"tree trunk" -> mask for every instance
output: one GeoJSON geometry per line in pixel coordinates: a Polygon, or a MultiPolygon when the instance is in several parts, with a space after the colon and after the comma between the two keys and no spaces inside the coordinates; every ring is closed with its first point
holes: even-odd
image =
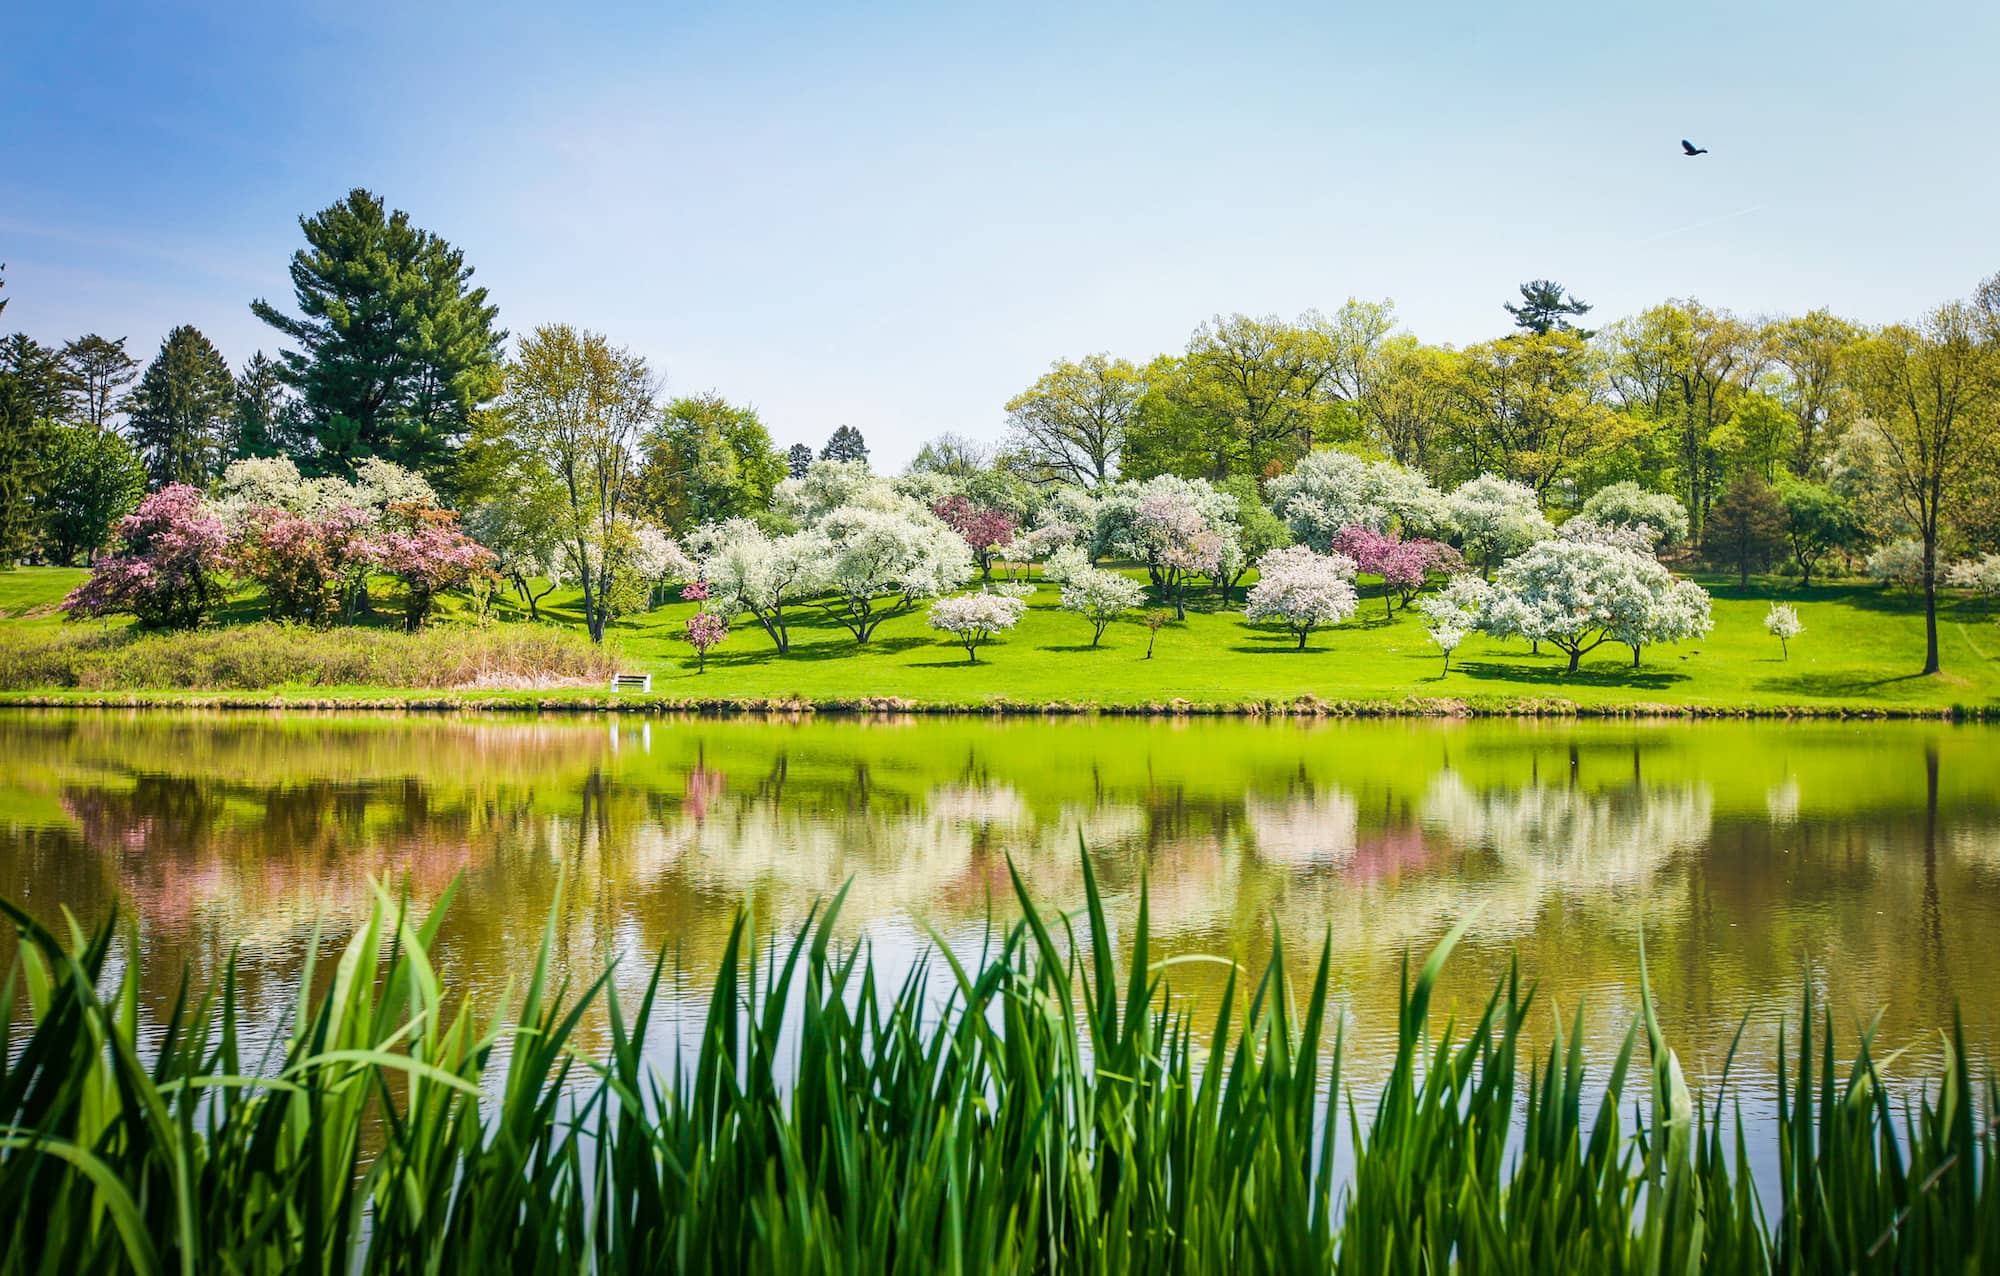
{"type": "Polygon", "coordinates": [[[1635,644],[1632,648],[1633,658],[1633,667],[1636,671],[1640,666],[1640,656],[1641,650],[1640,646],[1635,644]]]}
{"type": "Polygon", "coordinates": [[[1304,649],[1310,633],[1310,629],[1302,630],[1298,635],[1298,641],[1295,649],[1300,650],[1304,649]]]}
{"type": "Polygon", "coordinates": [[[1568,672],[1574,673],[1578,671],[1582,652],[1580,648],[1569,651],[1569,657],[1568,672]]]}
{"type": "Polygon", "coordinates": [[[1939,673],[1941,669],[1937,621],[1936,566],[1936,537],[1934,532],[1925,537],[1923,561],[1924,572],[1927,654],[1923,673],[1927,675],[1939,673]]]}

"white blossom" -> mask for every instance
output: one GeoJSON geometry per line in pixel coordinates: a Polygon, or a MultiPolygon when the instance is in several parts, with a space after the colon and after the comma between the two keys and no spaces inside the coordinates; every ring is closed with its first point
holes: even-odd
{"type": "Polygon", "coordinates": [[[1272,509],[1287,525],[1295,539],[1322,553],[1330,550],[1334,536],[1344,527],[1358,524],[1379,532],[1398,530],[1411,535],[1433,535],[1449,530],[1450,516],[1445,500],[1423,476],[1391,461],[1366,461],[1343,451],[1324,449],[1308,453],[1293,470],[1274,479],[1268,488],[1272,509]]]}
{"type": "Polygon", "coordinates": [[[2000,594],[2000,554],[1988,553],[1976,558],[1966,559],[1952,565],[1946,573],[1947,583],[1953,587],[1989,594],[2000,594]]]}
{"type": "Polygon", "coordinates": [[[1923,544],[1915,538],[1903,538],[1884,544],[1867,557],[1865,568],[1868,575],[1890,584],[1906,588],[1921,588],[1924,582],[1923,544]]]}
{"type": "Polygon", "coordinates": [[[957,595],[940,599],[931,605],[927,622],[932,628],[951,634],[955,642],[965,648],[971,661],[977,662],[977,648],[1015,625],[1028,608],[1024,601],[998,594],[981,592],[957,595]]]}
{"type": "Polygon", "coordinates": [[[1661,531],[1646,523],[1627,524],[1603,522],[1581,514],[1562,524],[1558,531],[1560,539],[1579,543],[1600,545],[1652,556],[1661,540],[1661,531]]]}
{"type": "Polygon", "coordinates": [[[1427,637],[1443,652],[1447,672],[1452,655],[1468,635],[1478,630],[1483,615],[1493,595],[1492,587],[1476,576],[1461,574],[1454,577],[1438,592],[1419,598],[1414,605],[1424,618],[1427,637]]]}
{"type": "Polygon", "coordinates": [[[1763,622],[1766,632],[1779,639],[1784,658],[1788,659],[1789,641],[1803,634],[1805,629],[1794,607],[1788,604],[1771,603],[1763,622]]]}
{"type": "Polygon", "coordinates": [[[900,508],[878,508],[861,504],[839,507],[826,514],[811,528],[825,555],[820,578],[834,598],[822,606],[854,634],[858,642],[866,642],[882,620],[922,599],[937,596],[964,583],[973,573],[972,555],[965,542],[933,515],[905,502],[900,508]],[[884,606],[883,596],[893,596],[884,606]]]}
{"type": "Polygon", "coordinates": [[[1310,633],[1317,627],[1339,623],[1354,614],[1359,602],[1353,581],[1357,568],[1352,560],[1337,554],[1321,554],[1302,544],[1269,551],[1257,561],[1258,579],[1247,595],[1246,618],[1253,623],[1278,621],[1297,638],[1298,648],[1303,649],[1310,633]]]}
{"type": "Polygon", "coordinates": [[[1060,594],[1060,605],[1063,610],[1077,613],[1090,622],[1093,628],[1092,647],[1098,645],[1106,628],[1122,613],[1137,607],[1144,601],[1144,591],[1138,583],[1121,573],[1086,566],[1067,577],[1060,594]]]}
{"type": "Polygon", "coordinates": [[[1492,598],[1483,610],[1481,628],[1494,637],[1516,636],[1551,644],[1570,656],[1569,669],[1576,671],[1582,655],[1609,640],[1639,648],[1646,643],[1676,641],[1707,631],[1710,623],[1707,594],[1690,582],[1678,581],[1653,558],[1606,546],[1551,539],[1537,544],[1502,567],[1492,598]]]}
{"type": "Polygon", "coordinates": [[[781,654],[789,649],[787,607],[817,593],[823,586],[827,548],[823,538],[810,532],[772,538],[749,519],[734,519],[699,526],[688,537],[701,577],[712,591],[706,609],[728,619],[747,612],[762,626],[781,654]]]}
{"type": "Polygon", "coordinates": [[[1600,525],[1632,528],[1643,527],[1650,529],[1655,543],[1677,544],[1686,538],[1689,528],[1688,514],[1682,503],[1671,494],[1647,490],[1635,482],[1623,481],[1601,489],[1586,499],[1578,516],[1600,525]]]}
{"type": "Polygon", "coordinates": [[[1485,570],[1553,535],[1553,528],[1541,511],[1533,490],[1488,473],[1462,484],[1446,501],[1453,524],[1463,539],[1468,558],[1477,557],[1485,570]]]}

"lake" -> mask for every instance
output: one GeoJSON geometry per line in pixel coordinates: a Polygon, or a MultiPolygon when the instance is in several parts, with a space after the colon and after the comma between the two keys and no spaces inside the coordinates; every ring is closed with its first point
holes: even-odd
{"type": "MultiPolygon", "coordinates": [[[[1079,841],[1127,922],[1143,877],[1163,949],[1263,962],[1277,933],[1302,978],[1328,938],[1356,1076],[1376,1067],[1394,1034],[1398,971],[1469,913],[1476,919],[1445,983],[1446,1000],[1470,1009],[1515,960],[1542,992],[1538,1020],[1584,1007],[1590,1047],[1601,1060],[1637,1012],[1641,939],[1663,1022],[1694,1080],[1713,1076],[1746,1014],[1752,1024],[1739,1068],[1767,1065],[1776,1028],[1810,984],[1845,1031],[1880,1014],[1879,1040],[1906,1075],[1936,1066],[1955,1004],[1980,1059],[1993,1060],[2000,1001],[1991,992],[2000,918],[2000,732],[1940,723],[1685,723],[1062,719],[703,719],[13,711],[0,713],[0,894],[53,921],[66,907],[88,924],[124,902],[145,1000],[167,1006],[185,969],[210,977],[236,952],[244,990],[267,1025],[284,1016],[315,932],[330,946],[367,909],[374,880],[423,902],[462,880],[438,953],[446,980],[493,998],[527,967],[552,916],[559,965],[579,974],[619,957],[621,987],[635,987],[661,950],[685,999],[697,1000],[737,907],[748,904],[760,929],[785,932],[851,877],[843,929],[869,938],[882,962],[906,964],[935,936],[974,948],[987,922],[1011,919],[1010,856],[1041,903],[1080,907],[1079,841]]],[[[1173,970],[1177,992],[1197,1002],[1219,986],[1221,966],[1191,962],[1173,970]]]]}

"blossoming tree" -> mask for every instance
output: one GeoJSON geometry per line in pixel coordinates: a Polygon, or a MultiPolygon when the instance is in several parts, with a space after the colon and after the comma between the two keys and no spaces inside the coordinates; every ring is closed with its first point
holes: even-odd
{"type": "Polygon", "coordinates": [[[1060,591],[1060,605],[1063,610],[1078,614],[1091,624],[1093,631],[1091,647],[1098,646],[1107,627],[1122,614],[1137,607],[1144,601],[1144,591],[1138,583],[1121,573],[1086,566],[1068,576],[1060,591]]]}
{"type": "Polygon", "coordinates": [[[224,596],[223,574],[226,567],[227,533],[221,519],[203,508],[201,492],[186,484],[172,484],[149,496],[118,524],[119,552],[99,559],[90,578],[64,599],[63,608],[70,618],[132,613],[144,625],[172,628],[193,628],[224,596]]]}
{"type": "Polygon", "coordinates": [[[823,578],[824,541],[809,532],[773,538],[750,519],[731,519],[698,527],[687,537],[700,575],[710,592],[708,609],[727,619],[747,613],[762,627],[781,655],[789,650],[789,608],[819,591],[823,578]]]}
{"type": "Polygon", "coordinates": [[[1536,495],[1531,488],[1485,473],[1461,485],[1446,499],[1451,519],[1461,537],[1468,556],[1478,558],[1483,576],[1488,577],[1499,562],[1553,535],[1553,528],[1540,510],[1536,495]]]}
{"type": "Polygon", "coordinates": [[[1303,650],[1311,633],[1317,628],[1338,623],[1352,616],[1358,607],[1358,596],[1353,584],[1354,561],[1340,554],[1321,554],[1305,546],[1297,545],[1270,551],[1258,560],[1259,579],[1248,592],[1246,616],[1252,623],[1277,622],[1297,638],[1297,648],[1303,650]]]}
{"type": "Polygon", "coordinates": [[[930,627],[950,634],[953,640],[967,651],[969,662],[978,663],[977,649],[1001,633],[1012,628],[1026,611],[1027,605],[1023,600],[996,593],[980,592],[942,598],[932,604],[928,617],[930,627]]]}

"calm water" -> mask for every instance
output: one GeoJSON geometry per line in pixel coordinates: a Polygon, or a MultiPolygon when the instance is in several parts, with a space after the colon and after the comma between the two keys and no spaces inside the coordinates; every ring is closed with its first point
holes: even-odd
{"type": "MultiPolygon", "coordinates": [[[[1361,1073],[1393,1032],[1398,966],[1474,909],[1478,919],[1445,990],[1469,1007],[1515,959],[1565,1016],[1584,1006],[1593,1050],[1606,1051],[1636,1011],[1641,931],[1663,1019],[1693,1076],[1711,1075],[1747,1012],[1754,1070],[1809,981],[1845,1027],[1874,1014],[1906,1072],[1935,1061],[1955,1002],[1977,1053],[1992,1060],[2000,1011],[1993,987],[2000,918],[2000,732],[1942,725],[1728,725],[1058,721],[678,721],[16,712],[0,714],[0,892],[43,917],[101,918],[119,899],[136,918],[139,972],[147,999],[164,1006],[185,967],[212,973],[235,948],[250,992],[273,1021],[290,1001],[316,924],[330,943],[367,910],[371,877],[428,899],[463,875],[440,955],[447,977],[492,996],[525,967],[553,910],[561,962],[578,971],[622,955],[628,988],[663,946],[696,990],[740,903],[780,930],[852,876],[846,922],[891,962],[909,959],[935,933],[972,947],[989,915],[1011,916],[1007,856],[1047,903],[1080,905],[1079,836],[1127,919],[1143,871],[1166,949],[1263,960],[1278,929],[1302,976],[1326,934],[1361,1073]]],[[[1192,963],[1175,980],[1191,998],[1210,991],[1220,967],[1192,963]]]]}

